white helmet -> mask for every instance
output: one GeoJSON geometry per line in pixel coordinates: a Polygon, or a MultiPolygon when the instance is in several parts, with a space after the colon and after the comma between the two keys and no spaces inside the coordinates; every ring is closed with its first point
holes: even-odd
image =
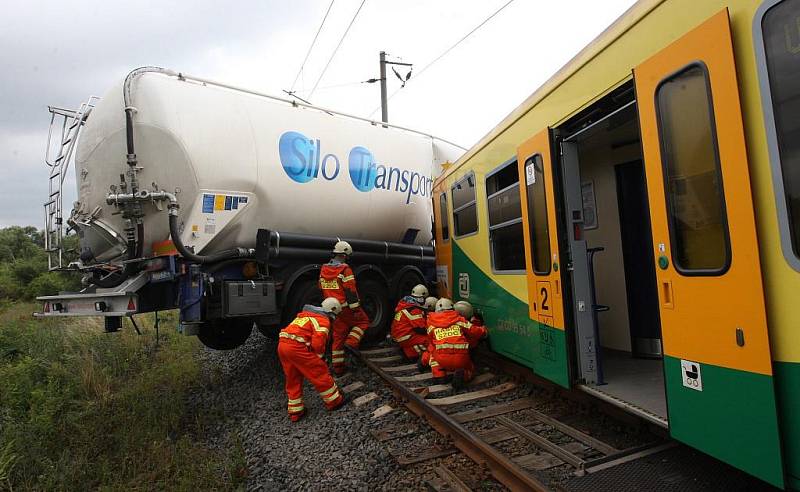
{"type": "Polygon", "coordinates": [[[426,297],[424,304],[424,308],[430,311],[434,310],[438,300],[436,297],[426,297]]]}
{"type": "Polygon", "coordinates": [[[442,298],[437,301],[435,308],[435,312],[440,312],[453,309],[453,304],[451,300],[446,298],[442,298]]]}
{"type": "Polygon", "coordinates": [[[326,313],[330,313],[336,315],[340,314],[342,310],[342,307],[340,303],[336,298],[332,297],[327,297],[329,298],[324,299],[321,305],[321,307],[326,313]]]}
{"type": "Polygon", "coordinates": [[[352,255],[353,251],[352,247],[348,242],[344,241],[338,241],[335,245],[333,251],[333,255],[345,255],[347,256],[352,255]]]}
{"type": "Polygon", "coordinates": [[[460,300],[454,304],[454,309],[462,316],[468,320],[472,318],[474,310],[471,304],[467,301],[460,300]]]}
{"type": "Polygon", "coordinates": [[[419,285],[414,286],[411,292],[411,296],[419,298],[426,298],[429,294],[428,290],[426,286],[422,284],[417,284],[419,285]]]}

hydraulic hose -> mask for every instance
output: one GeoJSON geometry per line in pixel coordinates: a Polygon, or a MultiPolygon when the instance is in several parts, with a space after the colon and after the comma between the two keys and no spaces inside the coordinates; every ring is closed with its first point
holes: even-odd
{"type": "Polygon", "coordinates": [[[171,206],[169,216],[169,228],[173,244],[178,252],[185,258],[196,263],[203,264],[207,264],[216,263],[225,260],[237,258],[250,258],[254,256],[254,251],[244,248],[235,248],[218,252],[210,255],[198,255],[188,249],[182,242],[178,225],[177,206],[171,206]]]}

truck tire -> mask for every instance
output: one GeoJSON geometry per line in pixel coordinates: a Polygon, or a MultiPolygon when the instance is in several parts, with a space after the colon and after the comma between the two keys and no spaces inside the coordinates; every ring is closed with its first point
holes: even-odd
{"type": "Polygon", "coordinates": [[[249,337],[252,331],[253,321],[251,318],[232,318],[230,319],[221,319],[206,321],[199,330],[198,335],[198,339],[206,346],[212,349],[219,350],[232,350],[244,344],[249,337]]]}
{"type": "Polygon", "coordinates": [[[405,296],[409,295],[414,286],[421,284],[428,286],[428,283],[417,271],[411,270],[403,273],[397,280],[395,284],[395,292],[392,293],[394,299],[398,301],[405,296]]]}
{"type": "Polygon", "coordinates": [[[379,342],[383,340],[388,332],[392,312],[389,302],[389,294],[387,286],[382,282],[371,279],[366,279],[358,282],[358,289],[362,306],[370,320],[370,325],[362,341],[362,345],[368,346],[379,342]]]}
{"type": "Polygon", "coordinates": [[[304,305],[309,304],[319,306],[322,301],[322,295],[316,279],[309,278],[304,280],[299,280],[292,288],[283,311],[284,321],[284,325],[292,321],[297,314],[303,309],[304,305]]]}

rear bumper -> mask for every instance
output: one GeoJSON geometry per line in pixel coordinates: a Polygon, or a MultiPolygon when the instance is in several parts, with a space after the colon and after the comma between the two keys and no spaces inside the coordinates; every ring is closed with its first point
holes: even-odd
{"type": "Polygon", "coordinates": [[[38,301],[42,302],[42,311],[33,313],[34,317],[42,318],[51,317],[66,317],[97,316],[108,317],[129,316],[139,313],[140,301],[137,292],[149,282],[149,275],[146,271],[123,282],[119,287],[108,289],[97,289],[93,291],[72,292],[62,293],[58,295],[37,297],[38,301]]]}

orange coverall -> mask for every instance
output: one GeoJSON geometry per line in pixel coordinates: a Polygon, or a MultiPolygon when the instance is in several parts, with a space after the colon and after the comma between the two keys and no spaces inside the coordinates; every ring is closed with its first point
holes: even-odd
{"type": "Polygon", "coordinates": [[[336,318],[333,325],[332,364],[335,373],[339,374],[345,371],[345,357],[344,348],[345,344],[354,348],[358,348],[362,337],[369,326],[369,319],[361,307],[356,287],[355,278],[351,268],[345,263],[334,259],[322,266],[320,273],[319,284],[324,298],[333,297],[337,299],[343,307],[342,311],[336,318]]]}
{"type": "Polygon", "coordinates": [[[410,359],[417,359],[421,353],[425,351],[428,343],[428,338],[426,334],[426,320],[425,311],[416,299],[410,296],[406,296],[397,303],[394,319],[391,326],[391,334],[392,338],[401,348],[405,356],[410,359]]]}
{"type": "Polygon", "coordinates": [[[327,409],[331,410],[336,408],[343,402],[343,397],[328,371],[327,365],[322,358],[325,352],[330,323],[328,316],[319,308],[307,305],[288,326],[279,333],[278,355],[285,374],[285,388],[288,399],[288,411],[291,421],[298,421],[305,412],[302,395],[303,380],[308,379],[321,396],[327,409]]]}
{"type": "Polygon", "coordinates": [[[464,381],[472,380],[474,373],[474,366],[471,360],[469,349],[487,334],[486,329],[481,326],[476,326],[466,320],[457,312],[453,310],[448,310],[428,314],[428,326],[427,331],[429,340],[428,351],[423,356],[423,363],[430,366],[434,377],[440,378],[459,369],[464,370],[464,381]]]}

